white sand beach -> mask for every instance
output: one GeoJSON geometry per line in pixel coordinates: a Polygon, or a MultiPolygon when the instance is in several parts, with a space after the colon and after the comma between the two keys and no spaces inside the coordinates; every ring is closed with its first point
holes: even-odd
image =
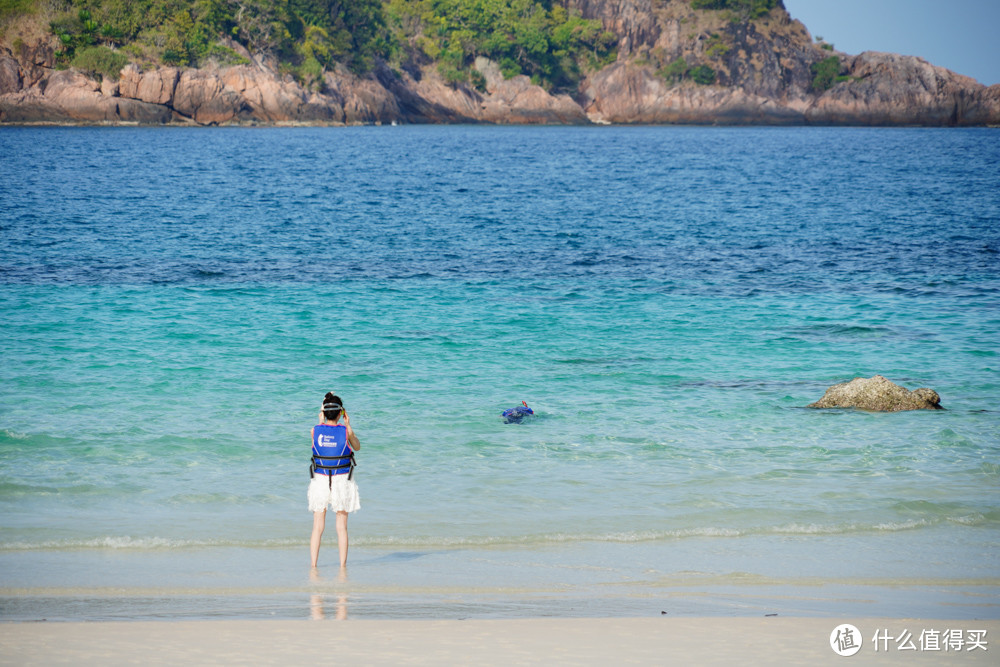
{"type": "Polygon", "coordinates": [[[718,665],[745,664],[803,665],[836,664],[843,659],[830,646],[830,633],[842,622],[852,623],[862,632],[862,649],[850,658],[850,664],[910,664],[965,665],[996,664],[996,648],[989,643],[1000,635],[1000,621],[898,619],[758,618],[661,618],[457,620],[234,621],[10,623],[0,626],[0,663],[7,665],[95,664],[279,665],[354,664],[377,665],[422,664],[645,664],[718,665]],[[931,636],[947,629],[960,630],[964,641],[959,650],[932,649],[932,642],[919,640],[922,633],[931,636]],[[888,638],[876,651],[872,639],[876,633],[888,638]],[[984,643],[985,649],[967,641],[974,634],[984,643]],[[910,640],[896,642],[908,632],[910,640]]]}

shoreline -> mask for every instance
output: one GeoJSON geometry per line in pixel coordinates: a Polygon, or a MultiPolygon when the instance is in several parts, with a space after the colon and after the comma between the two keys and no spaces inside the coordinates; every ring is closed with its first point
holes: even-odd
{"type": "Polygon", "coordinates": [[[222,661],[231,664],[316,664],[316,660],[352,660],[369,664],[433,664],[473,661],[479,664],[586,664],[685,660],[702,665],[757,664],[810,665],[841,659],[831,648],[830,636],[841,623],[852,623],[861,634],[861,647],[851,664],[881,664],[887,661],[923,662],[929,664],[992,664],[995,637],[1000,636],[1000,620],[901,619],[881,618],[663,618],[592,618],[570,619],[536,618],[481,620],[350,620],[316,633],[309,621],[140,621],[41,623],[5,623],[0,626],[0,653],[5,664],[62,664],[82,661],[107,665],[131,664],[138,660],[150,664],[207,664],[222,661]],[[943,631],[962,634],[961,650],[936,648],[930,638],[943,631]],[[873,639],[876,634],[882,638],[877,651],[873,639]]]}
{"type": "MultiPolygon", "coordinates": [[[[529,548],[519,545],[450,549],[363,548],[354,552],[346,576],[326,565],[313,572],[303,565],[304,547],[262,548],[122,549],[24,551],[0,553],[0,622],[83,621],[303,620],[315,617],[384,620],[652,617],[757,617],[907,617],[967,619],[982,617],[1000,620],[1000,580],[985,566],[954,568],[947,574],[892,560],[862,570],[847,565],[851,553],[865,550],[864,542],[817,538],[801,542],[764,536],[757,538],[697,538],[680,541],[617,544],[576,543],[529,548]],[[747,552],[767,555],[754,560],[747,552]],[[701,563],[697,571],[684,564],[701,563]]],[[[922,553],[952,533],[936,531],[929,534],[907,533],[895,543],[902,553],[922,553]]],[[[949,551],[940,556],[958,558],[962,551],[949,551]]]]}
{"type": "Polygon", "coordinates": [[[256,121],[204,124],[193,122],[146,123],[133,121],[0,121],[0,131],[4,128],[134,128],[263,129],[390,127],[419,126],[456,126],[543,128],[633,128],[637,127],[684,128],[835,128],[884,129],[1000,129],[1000,124],[952,125],[916,123],[853,123],[789,122],[785,123],[769,122],[729,122],[707,119],[703,121],[679,122],[614,122],[608,121],[585,123],[497,123],[468,121],[456,122],[432,122],[420,123],[396,121],[391,122],[275,121],[256,121]]]}

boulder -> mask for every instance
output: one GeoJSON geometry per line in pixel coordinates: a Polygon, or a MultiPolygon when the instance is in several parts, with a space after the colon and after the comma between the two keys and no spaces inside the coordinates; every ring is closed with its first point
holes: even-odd
{"type": "Polygon", "coordinates": [[[821,399],[807,406],[811,408],[854,408],[871,411],[886,412],[926,409],[934,410],[941,409],[939,395],[931,389],[921,388],[911,391],[894,383],[879,374],[869,378],[855,378],[849,382],[835,385],[827,389],[821,399]]]}
{"type": "Polygon", "coordinates": [[[121,70],[119,81],[119,93],[120,97],[136,99],[143,102],[171,106],[180,75],[180,70],[172,67],[160,68],[143,72],[135,64],[130,64],[121,70]]]}
{"type": "Polygon", "coordinates": [[[238,120],[243,115],[250,116],[250,105],[244,97],[227,86],[215,71],[188,69],[183,71],[177,83],[172,107],[174,111],[202,125],[215,125],[231,123],[238,120]]]}

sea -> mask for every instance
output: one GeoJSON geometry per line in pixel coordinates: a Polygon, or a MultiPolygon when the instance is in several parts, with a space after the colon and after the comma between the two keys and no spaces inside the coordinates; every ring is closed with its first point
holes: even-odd
{"type": "Polygon", "coordinates": [[[668,616],[781,616],[1000,619],[1000,131],[991,129],[858,128],[367,126],[339,128],[4,127],[0,136],[0,621],[357,618],[423,619],[668,616]],[[349,518],[350,556],[341,573],[331,516],[316,571],[309,569],[309,434],[327,390],[341,396],[362,446],[355,471],[363,508],[349,518]],[[931,387],[945,410],[886,413],[807,408],[832,385],[878,374],[909,389],[931,387]],[[520,423],[504,423],[500,413],[525,402],[535,413],[520,423]]]}

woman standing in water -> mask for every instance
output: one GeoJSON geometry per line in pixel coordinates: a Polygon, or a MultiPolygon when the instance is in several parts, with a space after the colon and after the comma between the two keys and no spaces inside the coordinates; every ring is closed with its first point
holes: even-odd
{"type": "Polygon", "coordinates": [[[353,480],[354,452],[360,450],[360,443],[350,424],[350,420],[338,396],[329,391],[324,398],[319,417],[319,424],[312,428],[312,453],[311,480],[308,491],[309,509],[315,514],[310,544],[311,566],[316,569],[328,506],[336,512],[336,527],[341,569],[345,569],[348,552],[348,514],[360,509],[360,499],[356,482],[353,480]]]}

